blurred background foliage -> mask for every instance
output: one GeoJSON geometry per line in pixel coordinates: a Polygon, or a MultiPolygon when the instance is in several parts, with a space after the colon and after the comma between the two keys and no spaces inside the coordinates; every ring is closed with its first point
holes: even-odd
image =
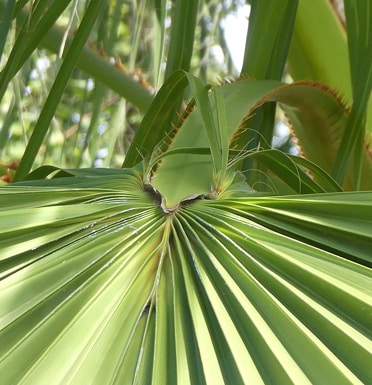
{"type": "MultiPolygon", "coordinates": [[[[46,137],[34,165],[52,164],[64,167],[121,167],[127,147],[142,117],[141,112],[137,107],[121,98],[114,92],[79,69],[75,69],[57,109],[46,137]]],[[[91,34],[89,41],[89,47],[114,66],[131,75],[134,79],[154,93],[163,82],[168,48],[171,15],[173,2],[169,0],[166,5],[167,15],[160,15],[157,6],[160,1],[130,1],[118,0],[110,1],[91,34]],[[167,28],[160,28],[162,19],[167,28]]],[[[9,84],[0,105],[0,161],[3,169],[16,167],[25,150],[26,145],[61,64],[61,55],[64,48],[61,44],[58,54],[42,47],[36,49],[9,84]]],[[[247,14],[248,6],[241,0],[233,1],[204,1],[200,8],[195,33],[194,53],[190,71],[204,80],[215,84],[226,74],[237,76],[238,71],[234,64],[225,37],[228,17],[237,19],[237,13],[247,14]]],[[[88,2],[84,0],[75,0],[70,3],[57,21],[57,25],[64,33],[64,37],[74,34],[88,2]]],[[[3,70],[23,23],[15,18],[12,24],[5,43],[0,65],[3,70]]]]}
{"type": "MultiPolygon", "coordinates": [[[[270,31],[264,44],[260,44],[260,33],[264,37],[267,30],[280,31],[277,26],[264,26],[252,31],[252,47],[247,32],[251,1],[240,0],[131,0],[103,1],[97,21],[90,26],[88,42],[76,60],[66,56],[91,2],[87,0],[64,0],[57,3],[49,0],[0,0],[0,177],[3,182],[11,182],[22,158],[18,181],[27,175],[27,169],[49,164],[65,168],[86,167],[121,167],[127,150],[148,106],[166,78],[176,69],[181,68],[197,76],[205,83],[218,84],[227,79],[238,78],[242,72],[258,78],[280,79],[282,71],[281,63],[271,69],[261,64],[270,50],[282,47],[284,62],[286,58],[286,50],[270,31]],[[65,64],[72,66],[71,74],[66,70],[65,80],[58,79],[59,69],[65,64]],[[53,107],[53,87],[63,89],[53,107]],[[37,150],[37,158],[29,154],[37,150]],[[32,142],[31,135],[39,137],[32,142]]],[[[299,4],[291,44],[283,78],[286,83],[304,79],[320,81],[334,88],[349,105],[352,101],[345,27],[344,5],[342,0],[316,0],[313,4],[303,0],[299,4]]],[[[291,129],[283,112],[278,107],[274,134],[263,135],[265,142],[286,152],[297,154],[300,150],[293,139],[291,129]]],[[[289,3],[274,0],[269,7],[284,12],[297,9],[289,3]]],[[[372,134],[371,128],[372,113],[367,116],[366,139],[367,151],[372,134]]],[[[266,12],[265,3],[254,2],[262,7],[260,12],[266,12]]],[[[253,147],[257,146],[260,138],[252,138],[253,147]]],[[[288,14],[287,21],[294,20],[294,16],[288,14]]],[[[276,58],[280,58],[280,52],[275,52],[276,58]]],[[[262,127],[259,118],[255,124],[262,127]]],[[[372,111],[371,99],[368,111],[372,111]]],[[[271,121],[267,123],[270,132],[271,121]]]]}
{"type": "MultiPolygon", "coordinates": [[[[33,168],[47,163],[63,167],[120,167],[130,142],[143,116],[144,112],[82,69],[76,68],[73,72],[57,108],[35,162],[33,168]]],[[[163,0],[151,1],[145,0],[137,1],[118,0],[110,1],[91,32],[88,43],[89,49],[96,53],[114,68],[126,73],[153,95],[159,89],[172,66],[167,61],[169,49],[178,49],[169,46],[172,20],[177,20],[174,16],[176,2],[163,0]]],[[[85,0],[75,0],[70,2],[57,20],[53,35],[48,32],[49,42],[43,41],[24,63],[21,68],[8,83],[0,104],[0,173],[4,182],[10,181],[19,163],[62,62],[62,57],[68,37],[74,35],[89,2],[85,0]],[[58,44],[54,36],[58,36],[63,39],[58,44]]],[[[250,7],[244,0],[207,0],[200,2],[194,32],[193,48],[190,72],[207,82],[218,84],[226,75],[238,78],[243,58],[248,16],[250,7]]],[[[14,17],[4,38],[0,66],[2,72],[25,25],[25,17],[22,13],[21,6],[31,15],[37,2],[8,2],[1,0],[0,5],[3,16],[2,25],[6,20],[6,7],[11,8],[10,3],[14,3],[14,17]]],[[[273,144],[285,151],[295,151],[283,115],[278,122],[278,134],[274,137],[273,144]]],[[[33,32],[30,26],[29,34],[33,32]]]]}

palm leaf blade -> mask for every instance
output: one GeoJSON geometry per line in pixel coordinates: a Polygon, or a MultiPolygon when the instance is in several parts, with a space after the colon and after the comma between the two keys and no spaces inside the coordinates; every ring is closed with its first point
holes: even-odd
{"type": "MultiPolygon", "coordinates": [[[[372,275],[370,269],[345,259],[355,254],[363,261],[372,244],[370,227],[371,193],[347,193],[313,194],[302,197],[251,197],[196,201],[180,208],[170,215],[164,215],[141,185],[141,177],[122,171],[121,187],[101,186],[92,200],[91,177],[64,178],[62,191],[66,191],[67,180],[75,181],[74,198],[61,204],[58,191],[44,195],[28,206],[28,216],[39,213],[22,228],[15,230],[21,220],[17,214],[13,223],[6,211],[1,213],[3,235],[1,241],[8,251],[6,255],[1,252],[4,276],[0,282],[1,324],[0,370],[3,383],[50,383],[51,376],[59,383],[79,384],[88,376],[95,383],[191,383],[206,384],[229,383],[244,384],[254,379],[255,383],[364,383],[370,376],[368,363],[371,351],[369,322],[372,305],[370,285],[372,275]],[[40,233],[40,242],[35,245],[35,250],[11,249],[8,235],[15,231],[20,232],[26,243],[40,233]],[[335,239],[330,252],[319,235],[314,244],[306,244],[316,231],[308,223],[317,223],[335,239]],[[357,233],[364,228],[353,244],[337,243],[342,237],[357,233]],[[54,225],[50,225],[57,215],[61,219],[54,225]],[[341,224],[347,217],[349,226],[341,224]]],[[[17,185],[2,190],[3,202],[10,195],[25,206],[25,191],[31,187],[17,185]]]]}

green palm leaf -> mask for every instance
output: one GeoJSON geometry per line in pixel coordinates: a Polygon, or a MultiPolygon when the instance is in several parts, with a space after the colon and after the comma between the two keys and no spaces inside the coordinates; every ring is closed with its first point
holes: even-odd
{"type": "Polygon", "coordinates": [[[218,200],[197,200],[184,205],[170,215],[162,213],[156,196],[144,190],[140,171],[112,171],[109,182],[103,173],[80,170],[80,176],[19,184],[1,189],[0,282],[0,371],[3,384],[58,384],[81,384],[88,380],[94,384],[160,384],[329,383],[350,384],[365,383],[371,375],[369,361],[372,350],[370,326],[372,305],[371,269],[347,260],[355,257],[370,264],[372,203],[372,193],[341,193],[286,197],[222,197],[218,200]],[[5,209],[8,201],[12,207],[5,209]]]}
{"type": "MultiPolygon", "coordinates": [[[[6,139],[26,99],[17,85],[15,96],[9,97],[9,81],[28,84],[30,55],[40,44],[57,53],[65,40],[67,49],[35,126],[25,127],[24,140],[30,139],[13,184],[0,188],[0,385],[87,384],[213,385],[218,384],[368,384],[372,376],[371,360],[372,352],[372,192],[342,192],[342,188],[370,190],[372,165],[368,148],[362,149],[363,123],[371,83],[364,80],[366,71],[358,70],[359,50],[368,59],[368,23],[367,1],[361,0],[356,13],[351,0],[346,3],[348,48],[340,25],[327,0],[313,1],[308,13],[304,1],[295,2],[253,2],[243,70],[253,77],[215,87],[207,86],[194,76],[195,71],[207,76],[214,40],[210,38],[231,5],[210,1],[156,1],[153,9],[148,1],[134,2],[72,2],[71,16],[78,9],[77,33],[53,25],[70,1],[59,2],[22,0],[8,6],[0,0],[0,6],[6,13],[2,29],[8,38],[0,40],[4,68],[2,74],[6,117],[0,137],[6,139]],[[64,118],[56,116],[67,147],[71,111],[90,112],[90,125],[79,120],[75,142],[64,160],[84,159],[87,145],[94,154],[101,145],[111,153],[119,130],[104,136],[95,131],[101,119],[115,127],[120,117],[132,125],[134,135],[122,169],[66,169],[45,165],[28,174],[42,140],[53,135],[52,118],[71,94],[64,118]],[[280,103],[290,121],[301,148],[301,156],[291,156],[271,147],[275,103],[280,103]],[[295,30],[289,65],[293,76],[323,82],[302,81],[287,85],[278,81],[286,59],[294,22],[295,30]],[[114,106],[111,91],[117,92],[146,112],[137,131],[138,111],[114,106]],[[87,81],[83,98],[75,107],[81,74],[74,67],[89,73],[96,87],[90,100],[87,81]],[[163,75],[166,80],[153,99],[145,80],[161,85],[163,75]],[[332,87],[339,90],[349,103],[352,89],[354,102],[350,113],[332,87]],[[126,70],[142,68],[145,81],[136,82],[126,70]],[[351,83],[345,67],[347,48],[351,57],[351,83]],[[310,21],[319,20],[320,29],[308,35],[310,21]],[[192,98],[184,111],[177,115],[185,94],[192,98]],[[352,165],[340,157],[347,146],[352,165]],[[97,38],[97,52],[84,44],[97,38]],[[312,52],[314,46],[319,47],[311,59],[297,53],[312,52]],[[318,38],[329,26],[332,30],[323,40],[318,38]],[[354,123],[361,135],[349,129],[354,123]],[[332,170],[341,184],[328,175],[332,170]],[[102,107],[113,116],[102,116],[102,107]],[[155,31],[151,17],[157,16],[155,31]],[[17,36],[12,50],[12,35],[17,36]]],[[[4,182],[12,179],[11,171],[5,171],[4,182]]],[[[4,167],[18,167],[5,161],[4,167]]]]}

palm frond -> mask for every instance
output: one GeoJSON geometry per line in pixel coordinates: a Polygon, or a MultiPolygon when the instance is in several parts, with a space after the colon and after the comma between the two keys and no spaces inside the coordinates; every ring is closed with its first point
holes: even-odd
{"type": "Polygon", "coordinates": [[[370,317],[372,306],[371,269],[349,260],[355,258],[370,264],[372,193],[341,193],[286,197],[242,197],[188,202],[171,214],[164,214],[154,196],[144,190],[140,173],[123,171],[110,175],[110,181],[97,173],[43,182],[30,182],[1,189],[0,202],[2,207],[11,201],[11,209],[1,211],[0,339],[0,370],[3,384],[26,383],[48,384],[52,375],[56,384],[79,384],[89,376],[92,383],[220,384],[271,383],[365,383],[371,375],[369,361],[371,352],[370,317]],[[53,181],[53,188],[45,187],[53,181]]]}

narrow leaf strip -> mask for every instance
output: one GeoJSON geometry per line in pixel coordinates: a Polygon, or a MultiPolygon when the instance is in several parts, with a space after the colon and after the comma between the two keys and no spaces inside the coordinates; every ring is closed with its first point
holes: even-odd
{"type": "Polygon", "coordinates": [[[343,183],[352,160],[354,164],[355,175],[353,182],[353,189],[359,189],[362,176],[362,161],[361,150],[364,146],[365,128],[367,108],[372,88],[372,9],[371,2],[367,0],[345,0],[345,12],[348,37],[349,57],[352,83],[353,103],[345,131],[342,138],[333,169],[333,174],[339,183],[343,183]]]}
{"type": "Polygon", "coordinates": [[[144,159],[149,158],[155,146],[159,144],[164,138],[168,134],[172,131],[172,121],[174,108],[178,105],[178,101],[185,89],[188,83],[186,75],[183,71],[176,71],[167,79],[157,94],[154,100],[145,115],[127,153],[123,164],[123,168],[132,167],[144,159]]]}
{"type": "Polygon", "coordinates": [[[16,181],[22,180],[30,170],[37,155],[39,149],[46,134],[53,116],[61,98],[68,81],[76,65],[79,55],[85,44],[88,38],[93,25],[102,10],[106,5],[107,1],[92,0],[89,5],[79,27],[79,28],[62,64],[55,81],[50,92],[37,122],[25,151],[14,179],[16,181]]]}

